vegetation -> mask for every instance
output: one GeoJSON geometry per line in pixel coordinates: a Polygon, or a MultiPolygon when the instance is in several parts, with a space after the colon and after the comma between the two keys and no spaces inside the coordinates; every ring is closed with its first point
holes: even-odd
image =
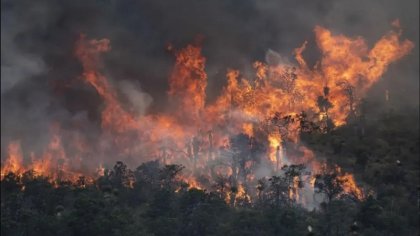
{"type": "MultiPolygon", "coordinates": [[[[383,114],[371,109],[345,126],[334,129],[326,133],[303,133],[301,139],[318,153],[328,157],[328,162],[340,165],[345,170],[354,174],[357,181],[363,185],[367,196],[360,201],[343,193],[343,183],[333,171],[319,174],[315,183],[316,192],[325,194],[327,198],[314,210],[308,210],[290,200],[286,194],[291,185],[291,179],[302,176],[302,165],[283,166],[284,176],[273,176],[266,180],[260,180],[256,187],[259,199],[251,204],[245,200],[234,205],[226,201],[222,178],[220,186],[221,191],[210,191],[191,188],[177,176],[184,170],[181,165],[170,165],[162,166],[156,161],[144,163],[134,170],[130,170],[124,163],[119,162],[93,183],[87,184],[83,178],[75,183],[59,182],[54,186],[47,178],[28,172],[21,176],[10,173],[1,180],[1,235],[45,235],[184,235],[338,235],[419,235],[419,161],[418,110],[408,110],[401,112],[389,111],[383,114]]],[[[228,190],[234,193],[239,190],[233,188],[228,190]]]]}

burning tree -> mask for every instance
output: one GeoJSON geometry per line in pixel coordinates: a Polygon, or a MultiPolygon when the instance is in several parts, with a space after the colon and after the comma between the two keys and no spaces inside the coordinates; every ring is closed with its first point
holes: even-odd
{"type": "Polygon", "coordinates": [[[315,186],[315,192],[317,193],[324,194],[327,198],[328,202],[330,202],[334,199],[341,195],[344,191],[343,184],[344,186],[345,180],[339,178],[339,174],[336,170],[328,171],[324,170],[321,174],[318,174],[314,177],[316,178],[314,186],[315,186]]]}
{"type": "Polygon", "coordinates": [[[298,190],[304,187],[304,182],[302,179],[302,175],[308,173],[304,173],[305,168],[307,167],[303,164],[300,164],[296,165],[292,165],[288,166],[286,165],[281,168],[284,172],[284,177],[289,189],[289,196],[292,201],[295,201],[299,196],[298,190]]]}
{"type": "Polygon", "coordinates": [[[317,105],[319,109],[320,112],[319,117],[320,115],[320,120],[322,123],[324,127],[324,132],[326,132],[330,131],[333,127],[333,123],[332,123],[328,113],[329,109],[333,108],[333,104],[329,101],[328,97],[330,89],[328,88],[330,87],[324,87],[323,90],[323,96],[318,96],[317,101],[317,105]]]}
{"type": "MultiPolygon", "coordinates": [[[[75,55],[80,61],[83,69],[80,79],[95,90],[103,102],[100,112],[101,131],[96,140],[86,145],[83,138],[69,138],[61,133],[61,129],[53,130],[50,142],[41,154],[28,150],[17,140],[12,141],[7,151],[7,159],[1,169],[1,178],[9,190],[24,186],[12,183],[15,178],[17,182],[30,169],[52,177],[54,187],[70,186],[63,179],[77,180],[81,190],[89,185],[87,179],[79,178],[80,173],[68,170],[72,159],[80,160],[92,153],[97,153],[102,163],[115,153],[120,159],[138,157],[140,162],[156,157],[165,164],[151,163],[142,165],[133,172],[120,160],[112,169],[105,171],[96,183],[107,200],[106,204],[113,203],[118,199],[128,199],[120,192],[129,192],[137,194],[148,193],[141,196],[142,200],[153,197],[146,211],[151,220],[163,215],[172,217],[171,206],[166,203],[194,188],[207,189],[213,188],[215,193],[210,196],[236,207],[253,205],[256,198],[275,207],[290,206],[300,197],[299,190],[305,187],[303,179],[305,166],[294,164],[298,151],[300,134],[313,131],[329,132],[336,126],[344,125],[347,117],[352,117],[359,102],[355,95],[356,90],[361,97],[381,77],[389,64],[407,54],[414,46],[410,41],[399,41],[400,33],[392,31],[380,39],[370,51],[363,38],[349,38],[342,35],[334,35],[327,29],[317,26],[315,30],[316,41],[322,57],[313,68],[309,68],[302,55],[306,43],[295,51],[296,63],[254,63],[256,74],[248,78],[236,70],[228,69],[226,85],[213,101],[206,102],[207,75],[205,69],[206,58],[202,55],[201,43],[195,43],[175,51],[175,65],[169,78],[169,95],[171,109],[138,115],[131,111],[130,104],[124,104],[119,89],[105,76],[101,54],[111,50],[110,41],[106,39],[94,40],[82,35],[76,44],[75,55]],[[184,163],[188,167],[192,166],[193,171],[183,171],[184,163]],[[267,180],[256,180],[262,176],[274,175],[267,180]],[[319,116],[315,119],[308,114],[317,112],[319,116]],[[330,88],[333,83],[342,89],[330,88]],[[8,175],[11,170],[17,174],[8,175]],[[291,164],[280,169],[286,163],[291,164]],[[28,164],[29,159],[35,160],[28,164]]],[[[363,199],[363,191],[356,185],[353,175],[343,173],[337,168],[316,174],[314,185],[316,193],[325,195],[329,203],[350,192],[359,199],[363,199]]],[[[83,212],[83,205],[96,211],[102,200],[94,203],[79,201],[75,213],[83,212]]],[[[318,162],[314,156],[307,167],[316,172],[318,162]]],[[[200,225],[196,232],[204,232],[200,225]]],[[[80,136],[88,133],[84,129],[80,136]]]]}
{"type": "Polygon", "coordinates": [[[290,201],[289,194],[289,186],[285,177],[278,176],[274,176],[268,179],[270,183],[269,190],[267,194],[271,202],[273,202],[274,206],[277,207],[288,205],[289,205],[290,201]]]}
{"type": "Polygon", "coordinates": [[[363,191],[355,185],[354,177],[342,172],[338,166],[334,166],[330,167],[328,166],[324,166],[321,171],[321,173],[315,175],[315,180],[314,185],[315,189],[315,193],[322,194],[325,196],[328,201],[328,203],[335,199],[343,197],[348,196],[356,200],[364,199],[363,191]]]}
{"type": "Polygon", "coordinates": [[[356,97],[355,90],[355,86],[354,86],[347,80],[337,81],[337,86],[341,87],[343,89],[344,93],[347,98],[347,104],[349,107],[349,111],[348,118],[346,118],[350,121],[354,120],[356,116],[355,109],[356,97]]]}

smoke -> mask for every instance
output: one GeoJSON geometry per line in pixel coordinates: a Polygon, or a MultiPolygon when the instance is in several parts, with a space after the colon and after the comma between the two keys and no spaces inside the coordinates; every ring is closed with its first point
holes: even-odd
{"type": "MultiPolygon", "coordinates": [[[[21,20],[17,12],[11,11],[6,12],[2,12],[1,21],[1,89],[1,93],[2,93],[12,88],[23,80],[27,79],[40,74],[46,70],[46,66],[41,55],[24,51],[16,41],[20,34],[30,30],[30,27],[21,20]]],[[[38,18],[31,22],[35,27],[41,26],[47,20],[38,18]]],[[[32,9],[32,11],[36,11],[43,12],[44,9],[40,8],[36,9],[32,9]]]]}
{"type": "MultiPolygon", "coordinates": [[[[308,40],[308,49],[303,53],[310,65],[314,65],[319,55],[314,41],[313,28],[317,25],[325,26],[334,32],[353,36],[362,35],[371,44],[389,30],[391,21],[399,17],[406,38],[418,43],[418,0],[335,1],[323,0],[298,2],[291,0],[268,0],[264,1],[248,0],[219,0],[209,1],[181,0],[177,1],[151,0],[126,1],[108,0],[82,1],[22,0],[4,0],[1,4],[2,19],[1,24],[1,104],[2,152],[10,139],[23,138],[28,143],[44,142],[50,121],[57,120],[64,124],[62,129],[74,129],[73,123],[84,123],[81,130],[90,130],[94,136],[100,124],[101,100],[92,88],[78,79],[82,72],[81,65],[73,55],[74,43],[80,33],[84,33],[90,38],[109,38],[113,49],[104,56],[104,67],[108,76],[114,79],[119,94],[125,97],[138,115],[161,110],[167,105],[168,76],[174,63],[174,57],[165,51],[165,45],[170,42],[179,49],[199,34],[204,35],[203,54],[207,58],[206,69],[209,78],[207,98],[210,103],[220,92],[225,82],[226,68],[233,68],[245,72],[250,71],[255,60],[274,62],[292,60],[292,50],[308,40]]],[[[374,88],[370,96],[383,99],[383,89],[390,89],[391,98],[404,97],[395,103],[418,105],[418,94],[419,53],[417,44],[412,54],[391,67],[381,82],[374,88]]]]}
{"type": "Polygon", "coordinates": [[[265,62],[266,61],[268,65],[275,66],[280,64],[289,65],[291,64],[288,58],[287,57],[283,57],[278,53],[270,49],[266,52],[265,62]]]}
{"type": "Polygon", "coordinates": [[[119,87],[121,91],[128,99],[132,108],[133,108],[135,113],[140,116],[145,115],[148,108],[152,102],[153,101],[152,96],[142,91],[141,86],[136,83],[124,80],[120,82],[118,87],[119,87]]]}

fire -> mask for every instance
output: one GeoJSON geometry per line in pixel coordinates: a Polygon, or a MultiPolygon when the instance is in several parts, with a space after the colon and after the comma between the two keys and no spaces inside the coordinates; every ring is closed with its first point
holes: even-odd
{"type": "MultiPolygon", "coordinates": [[[[344,173],[338,178],[344,182],[343,187],[344,191],[346,194],[350,194],[354,196],[358,199],[363,199],[365,195],[364,194],[361,188],[359,187],[358,186],[355,180],[353,175],[348,173],[344,173]]],[[[338,173],[341,173],[341,168],[337,167],[338,173]]]]}
{"type": "MultiPolygon", "coordinates": [[[[353,174],[348,173],[343,171],[340,167],[336,165],[332,167],[328,168],[327,164],[323,163],[321,168],[323,173],[332,174],[334,175],[337,180],[341,183],[342,193],[339,195],[349,195],[358,199],[361,200],[365,198],[365,193],[363,189],[357,184],[353,175],[353,174]]],[[[315,178],[311,178],[310,182],[312,186],[312,189],[315,185],[316,180],[315,178]]]]}
{"type": "Polygon", "coordinates": [[[277,162],[281,163],[281,154],[280,156],[281,150],[281,139],[278,134],[270,134],[268,135],[268,139],[270,150],[270,151],[269,155],[270,159],[273,163],[277,163],[277,162]]]}
{"type": "Polygon", "coordinates": [[[300,202],[301,200],[301,198],[299,190],[299,179],[298,177],[294,177],[292,181],[292,185],[289,189],[289,198],[295,200],[296,202],[300,202]]]}
{"type": "Polygon", "coordinates": [[[317,44],[323,53],[323,57],[320,64],[321,70],[314,75],[316,79],[323,80],[328,87],[336,89],[331,90],[329,96],[333,105],[329,113],[336,125],[341,125],[345,123],[345,119],[351,111],[351,104],[343,107],[343,105],[352,102],[350,96],[363,96],[372,85],[379,80],[381,75],[385,72],[389,64],[411,51],[414,45],[411,41],[405,40],[401,42],[399,38],[400,33],[393,30],[389,32],[376,43],[373,48],[369,50],[367,45],[363,38],[359,37],[352,39],[342,35],[334,35],[327,29],[317,26],[315,30],[317,44]],[[343,93],[339,86],[344,82],[349,85],[348,89],[352,89],[353,94],[343,93]]]}
{"type": "Polygon", "coordinates": [[[117,98],[117,94],[108,81],[99,71],[100,67],[100,62],[99,57],[100,53],[106,52],[110,50],[110,41],[106,39],[98,40],[86,40],[85,35],[81,35],[79,41],[76,42],[75,54],[82,63],[84,71],[82,76],[85,81],[95,88],[99,95],[104,99],[105,107],[102,112],[102,125],[105,129],[109,129],[111,132],[122,133],[122,132],[136,128],[136,123],[132,116],[123,109],[117,98]]]}
{"type": "Polygon", "coordinates": [[[49,177],[51,182],[54,183],[58,180],[69,180],[75,182],[83,174],[79,172],[71,170],[72,168],[72,164],[67,157],[66,152],[63,146],[60,131],[60,126],[56,123],[51,126],[50,132],[51,138],[43,154],[39,157],[36,156],[34,152],[30,152],[30,163],[25,163],[23,154],[19,140],[17,141],[11,142],[8,147],[8,156],[1,170],[1,178],[3,179],[5,175],[11,172],[20,176],[27,171],[32,170],[35,176],[44,176],[49,177]]]}
{"type": "Polygon", "coordinates": [[[248,203],[251,201],[251,197],[247,192],[243,184],[242,183],[238,183],[237,185],[230,186],[230,189],[225,196],[225,202],[233,206],[237,206],[244,203],[248,203]]]}
{"type": "Polygon", "coordinates": [[[98,175],[99,176],[104,176],[105,174],[105,169],[102,164],[102,162],[97,169],[96,172],[98,175]]]}
{"type": "Polygon", "coordinates": [[[237,205],[239,201],[243,201],[247,202],[251,200],[251,198],[245,190],[244,186],[242,185],[244,184],[239,184],[237,188],[237,192],[235,198],[235,205],[237,205]]]}
{"type": "Polygon", "coordinates": [[[188,45],[187,47],[175,53],[176,57],[176,61],[175,66],[169,80],[170,89],[168,93],[173,99],[177,100],[177,106],[181,109],[177,112],[181,119],[190,118],[192,122],[197,122],[200,118],[200,113],[205,105],[206,92],[205,94],[207,83],[207,75],[204,69],[206,60],[201,53],[201,47],[198,45],[188,45]]]}
{"type": "Polygon", "coordinates": [[[205,189],[195,178],[194,176],[180,176],[180,180],[181,180],[186,183],[188,184],[188,189],[196,189],[201,190],[205,189]]]}
{"type": "Polygon", "coordinates": [[[253,130],[253,124],[251,123],[244,123],[242,126],[242,132],[246,134],[250,137],[252,137],[254,135],[253,130]]]}
{"type": "Polygon", "coordinates": [[[23,157],[21,148],[20,141],[14,141],[8,144],[8,155],[6,160],[4,164],[1,169],[1,178],[3,179],[4,176],[10,172],[14,173],[18,175],[21,175],[25,170],[23,166],[23,157]]]}
{"type": "MultiPolygon", "coordinates": [[[[2,179],[6,172],[21,173],[32,168],[38,175],[48,175],[54,180],[64,178],[74,180],[83,172],[75,169],[75,160],[81,163],[88,153],[97,153],[99,166],[98,174],[103,175],[104,170],[102,166],[107,156],[115,155],[119,158],[146,157],[141,159],[160,159],[164,163],[181,163],[194,170],[203,170],[203,174],[212,173],[208,169],[209,164],[235,157],[235,152],[229,153],[223,157],[222,151],[230,148],[229,137],[242,133],[253,139],[246,148],[251,148],[255,140],[268,146],[267,155],[274,173],[283,165],[290,162],[306,163],[311,171],[316,172],[320,165],[312,151],[298,143],[301,129],[298,118],[302,111],[307,112],[309,120],[319,124],[327,131],[331,123],[336,126],[345,124],[347,118],[357,115],[355,107],[368,90],[386,71],[389,64],[399,59],[410,52],[414,45],[410,40],[400,40],[401,30],[398,22],[393,22],[394,29],[378,40],[371,49],[362,37],[349,38],[343,35],[335,35],[321,26],[316,26],[314,30],[317,44],[321,53],[321,58],[311,69],[302,54],[308,45],[306,41],[299,47],[294,50],[295,63],[278,60],[268,63],[257,61],[252,65],[255,70],[255,76],[246,75],[232,68],[227,69],[225,86],[213,103],[206,102],[207,75],[205,71],[206,58],[202,54],[201,42],[196,42],[177,51],[171,44],[167,48],[175,55],[175,64],[168,81],[169,85],[168,96],[170,100],[170,110],[161,113],[140,115],[132,114],[125,104],[121,103],[119,91],[114,87],[111,79],[106,77],[102,71],[101,55],[111,50],[109,39],[89,40],[82,34],[75,46],[75,55],[81,62],[84,71],[80,77],[87,85],[93,87],[102,99],[101,122],[102,131],[97,143],[86,143],[83,139],[84,134],[69,141],[64,137],[59,126],[54,124],[50,132],[51,139],[42,154],[29,151],[31,160],[30,164],[25,163],[20,144],[17,140],[9,144],[8,153],[1,170],[2,179]],[[289,157],[285,148],[287,143],[292,148],[299,147],[304,157],[289,157]]],[[[347,179],[345,188],[346,192],[354,192],[357,197],[362,197],[362,191],[358,188],[352,175],[346,173],[343,178],[347,179]]],[[[183,179],[193,188],[203,189],[199,182],[191,175],[183,179]]],[[[238,187],[236,196],[251,198],[245,191],[248,183],[242,182],[238,187]]],[[[224,168],[223,175],[230,176],[238,173],[232,168],[224,168]]],[[[300,201],[301,197],[298,192],[290,191],[290,197],[300,201]]],[[[254,164],[251,159],[244,164],[245,169],[251,169],[254,164]]],[[[252,181],[256,179],[249,175],[243,179],[252,181]]]]}

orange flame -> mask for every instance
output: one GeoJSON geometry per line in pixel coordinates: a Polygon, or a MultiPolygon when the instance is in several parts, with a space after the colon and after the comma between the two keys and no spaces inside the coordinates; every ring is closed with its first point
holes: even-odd
{"type": "MultiPolygon", "coordinates": [[[[358,186],[355,180],[353,175],[348,173],[344,173],[338,178],[344,182],[343,187],[345,193],[348,194],[354,195],[357,199],[362,199],[364,198],[364,194],[362,189],[359,187],[358,186]]],[[[338,171],[338,173],[342,173],[341,170],[341,168],[337,167],[336,168],[338,171]]]]}
{"type": "MultiPolygon", "coordinates": [[[[213,161],[215,157],[219,158],[217,147],[229,148],[228,138],[234,134],[244,133],[266,143],[269,147],[267,155],[273,165],[293,161],[298,157],[285,158],[282,144],[290,142],[295,144],[299,142],[299,122],[293,119],[302,111],[315,114],[313,119],[317,122],[325,122],[329,119],[337,126],[345,124],[347,118],[356,113],[354,108],[372,85],[377,82],[386,71],[389,64],[399,59],[410,52],[415,45],[409,40],[400,40],[401,32],[399,22],[393,22],[394,29],[381,38],[370,50],[362,37],[349,38],[343,35],[335,35],[319,25],[314,30],[317,44],[322,56],[313,68],[309,67],[302,55],[309,43],[304,43],[294,51],[296,63],[267,63],[256,61],[253,65],[256,74],[250,78],[246,78],[238,70],[228,69],[226,76],[226,85],[212,104],[206,104],[207,75],[205,71],[206,58],[202,55],[201,46],[197,43],[189,45],[180,50],[175,50],[171,44],[168,49],[174,53],[176,58],[175,65],[169,79],[169,95],[173,109],[163,114],[152,114],[137,116],[126,110],[124,105],[120,103],[117,89],[112,86],[112,81],[100,72],[102,68],[100,55],[112,49],[108,39],[88,40],[83,34],[76,43],[75,54],[81,62],[84,71],[81,77],[86,83],[94,88],[103,100],[104,105],[101,119],[103,132],[97,145],[86,145],[80,137],[73,141],[71,153],[67,150],[59,127],[53,127],[51,131],[51,141],[41,156],[31,152],[32,163],[24,167],[22,151],[18,140],[9,144],[7,157],[1,169],[1,178],[9,171],[19,173],[32,168],[36,173],[50,176],[55,179],[64,177],[74,179],[82,172],[72,170],[76,158],[79,163],[89,150],[101,153],[101,157],[116,149],[120,156],[147,156],[152,159],[160,158],[165,163],[180,162],[194,168],[204,168],[208,161],[213,161]]],[[[307,148],[301,146],[304,160],[312,171],[318,171],[319,165],[314,154],[307,148]]],[[[359,197],[362,193],[351,175],[345,174],[347,181],[346,191],[353,191],[359,197]]],[[[184,177],[191,186],[200,188],[200,184],[192,177],[184,177]]],[[[244,194],[244,186],[238,185],[238,195],[244,194]]],[[[292,198],[298,198],[299,193],[292,193],[292,198]]],[[[228,169],[225,174],[232,175],[232,169],[228,169]]],[[[97,161],[103,163],[103,158],[97,161]]]]}
{"type": "Polygon", "coordinates": [[[4,164],[1,169],[1,178],[3,179],[4,176],[11,172],[17,174],[17,175],[21,175],[25,170],[23,166],[23,157],[21,148],[20,143],[20,141],[14,141],[9,143],[8,148],[8,155],[6,160],[4,164]]]}

